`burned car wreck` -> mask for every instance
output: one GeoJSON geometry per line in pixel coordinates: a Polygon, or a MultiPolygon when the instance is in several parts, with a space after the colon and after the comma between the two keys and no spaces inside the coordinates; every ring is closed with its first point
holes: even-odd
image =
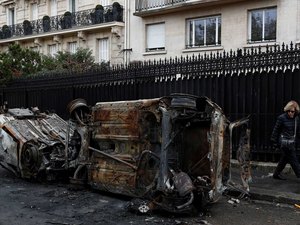
{"type": "Polygon", "coordinates": [[[143,212],[160,209],[176,213],[182,213],[191,211],[201,207],[204,203],[212,201],[226,189],[231,178],[231,158],[233,130],[242,126],[242,134],[238,151],[238,158],[241,164],[241,176],[244,191],[249,191],[248,182],[251,178],[249,167],[249,139],[248,118],[231,123],[225,116],[220,107],[207,98],[183,94],[173,94],[169,96],[152,99],[109,102],[100,102],[90,108],[84,99],[76,99],[69,103],[68,108],[70,115],[69,121],[65,121],[55,114],[40,113],[38,109],[4,109],[0,116],[0,164],[22,178],[36,179],[43,178],[54,180],[62,177],[67,178],[74,183],[84,183],[96,189],[134,197],[145,200],[137,204],[133,202],[132,206],[143,212]]]}

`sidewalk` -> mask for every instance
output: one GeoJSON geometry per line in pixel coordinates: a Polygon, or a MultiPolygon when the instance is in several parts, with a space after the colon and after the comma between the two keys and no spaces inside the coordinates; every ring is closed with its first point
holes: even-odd
{"type": "MultiPolygon", "coordinates": [[[[291,204],[300,204],[300,179],[296,177],[289,165],[285,169],[282,174],[288,180],[277,180],[273,179],[272,175],[274,170],[277,165],[276,163],[271,163],[251,162],[251,169],[252,181],[249,185],[250,187],[250,194],[252,199],[261,200],[280,203],[291,204]]],[[[239,177],[239,171],[238,164],[235,160],[232,163],[232,177],[239,177]]]]}

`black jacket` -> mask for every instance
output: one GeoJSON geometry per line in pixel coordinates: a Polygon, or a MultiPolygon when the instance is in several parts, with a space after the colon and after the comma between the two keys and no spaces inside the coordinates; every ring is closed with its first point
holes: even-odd
{"type": "Polygon", "coordinates": [[[281,134],[282,135],[287,137],[291,137],[294,136],[295,128],[295,118],[297,118],[297,129],[296,140],[298,143],[298,138],[300,137],[300,133],[299,120],[298,116],[291,118],[286,114],[288,113],[284,113],[279,116],[278,117],[271,136],[271,141],[277,144],[279,144],[279,139],[281,134]]]}

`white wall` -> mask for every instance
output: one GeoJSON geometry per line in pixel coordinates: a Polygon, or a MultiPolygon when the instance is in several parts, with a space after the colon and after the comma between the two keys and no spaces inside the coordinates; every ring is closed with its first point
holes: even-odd
{"type": "MultiPolygon", "coordinates": [[[[204,7],[196,9],[183,10],[179,12],[175,12],[158,16],[152,16],[144,17],[132,16],[130,19],[131,26],[129,28],[131,37],[129,45],[133,50],[130,57],[130,61],[166,58],[184,55],[199,54],[207,53],[211,51],[235,50],[239,48],[255,46],[247,43],[248,35],[248,10],[268,7],[277,6],[277,38],[276,42],[281,44],[283,42],[288,43],[291,41],[295,42],[299,40],[300,36],[300,23],[299,25],[300,15],[299,11],[300,5],[299,0],[252,0],[242,2],[211,7],[204,7]],[[217,15],[221,13],[222,22],[221,47],[199,48],[196,50],[185,50],[186,38],[185,34],[186,26],[186,19],[213,15],[217,15]],[[165,22],[166,26],[166,53],[158,54],[145,54],[145,25],[157,22],[165,22]]],[[[135,9],[133,0],[131,3],[131,9],[135,9]]]]}

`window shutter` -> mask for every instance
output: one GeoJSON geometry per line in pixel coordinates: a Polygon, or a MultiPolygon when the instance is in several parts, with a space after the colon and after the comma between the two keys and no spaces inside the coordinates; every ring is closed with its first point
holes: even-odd
{"type": "Polygon", "coordinates": [[[69,52],[73,54],[76,53],[77,47],[77,42],[69,42],[69,52]]]}
{"type": "Polygon", "coordinates": [[[33,20],[37,20],[38,18],[38,7],[37,3],[33,3],[32,5],[31,3],[31,19],[33,20]]]}
{"type": "Polygon", "coordinates": [[[7,25],[14,25],[15,23],[15,9],[13,8],[8,8],[7,11],[7,25]]]}
{"type": "Polygon", "coordinates": [[[100,5],[104,6],[108,6],[109,4],[109,0],[100,0],[100,5]]]}
{"type": "Polygon", "coordinates": [[[57,45],[55,44],[51,45],[49,45],[49,55],[53,57],[54,57],[57,52],[57,45]]]}
{"type": "Polygon", "coordinates": [[[72,14],[73,13],[77,11],[77,1],[75,0],[69,0],[69,10],[72,14]]]}
{"type": "Polygon", "coordinates": [[[147,33],[147,50],[165,49],[165,24],[163,23],[159,23],[161,24],[155,24],[147,25],[146,31],[147,33]]]}
{"type": "Polygon", "coordinates": [[[98,51],[99,55],[99,62],[108,62],[109,60],[109,51],[108,38],[104,38],[106,39],[99,39],[98,43],[99,53],[98,51]]]}
{"type": "Polygon", "coordinates": [[[51,0],[51,1],[50,5],[51,3],[50,10],[50,16],[57,16],[57,0],[51,0]]]}

